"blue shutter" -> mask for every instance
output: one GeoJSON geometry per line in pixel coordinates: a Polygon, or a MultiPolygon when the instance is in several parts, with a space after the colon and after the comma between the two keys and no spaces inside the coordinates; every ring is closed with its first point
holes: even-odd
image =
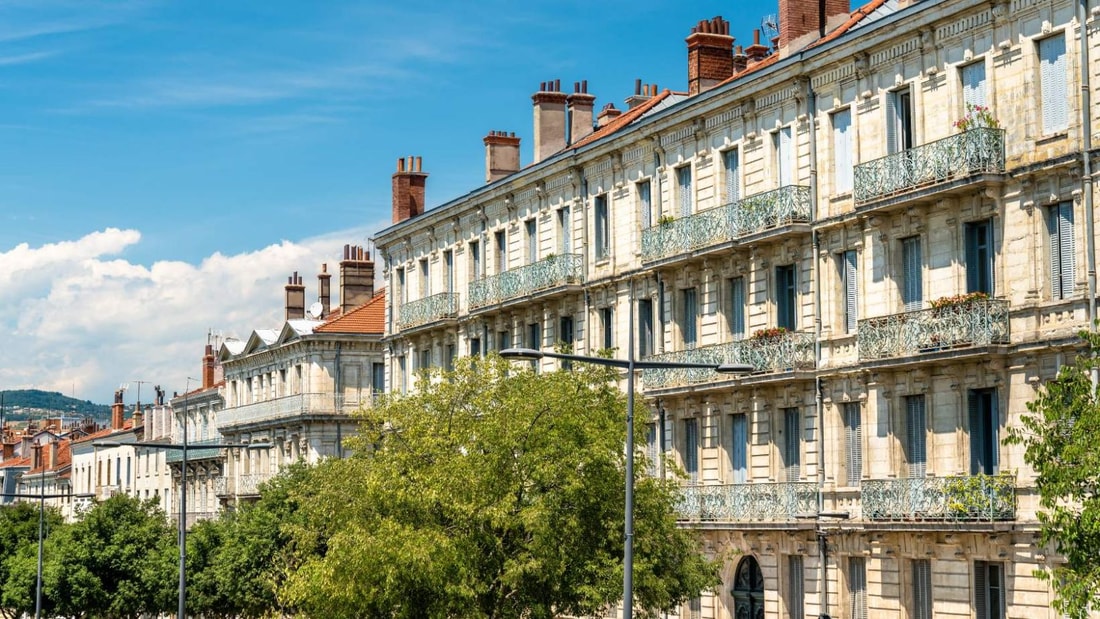
{"type": "Polygon", "coordinates": [[[743,414],[736,414],[731,416],[732,424],[730,458],[731,458],[732,482],[736,484],[742,484],[747,482],[747,455],[748,439],[747,416],[743,414]]]}
{"type": "Polygon", "coordinates": [[[728,204],[736,202],[740,199],[740,185],[739,152],[735,149],[723,152],[723,159],[725,171],[725,202],[728,204]]]}
{"type": "Polygon", "coordinates": [[[1063,299],[1073,294],[1074,289],[1075,265],[1075,256],[1073,214],[1073,202],[1066,202],[1050,207],[1048,219],[1048,234],[1050,250],[1050,274],[1052,299],[1063,299]]]}
{"type": "Polygon", "coordinates": [[[932,619],[932,601],[931,568],[929,559],[913,559],[912,564],[913,611],[910,619],[932,619]]]}
{"type": "Polygon", "coordinates": [[[921,309],[923,299],[922,272],[922,254],[920,242],[920,237],[912,237],[902,240],[902,253],[903,271],[902,294],[905,311],[913,311],[921,309]]]}
{"type": "Polygon", "coordinates": [[[959,70],[962,87],[963,103],[975,106],[986,106],[986,70],[984,59],[961,67],[959,70]]]}
{"type": "Polygon", "coordinates": [[[739,276],[731,279],[731,315],[730,326],[732,335],[735,340],[741,340],[745,335],[745,284],[744,277],[739,276]]]}
{"type": "Polygon", "coordinates": [[[792,126],[786,126],[779,130],[777,138],[777,165],[779,173],[779,187],[791,185],[794,183],[795,173],[795,164],[794,141],[792,135],[792,126]]]}
{"type": "Polygon", "coordinates": [[[683,458],[684,468],[692,483],[698,483],[699,479],[698,454],[699,445],[698,440],[698,427],[697,418],[684,419],[684,449],[683,458]]]}
{"type": "Polygon", "coordinates": [[[913,478],[923,478],[926,473],[926,434],[927,430],[925,408],[925,400],[923,395],[906,396],[907,438],[908,477],[913,478]]]}
{"type": "Polygon", "coordinates": [[[692,215],[692,173],[690,164],[676,169],[679,191],[680,213],[680,217],[686,217],[692,215]]]}
{"type": "Polygon", "coordinates": [[[798,481],[801,477],[800,410],[796,408],[786,408],[784,412],[785,446],[784,461],[785,481],[790,482],[798,481]]]}
{"type": "Polygon", "coordinates": [[[846,462],[847,484],[850,487],[858,486],[862,477],[862,428],[861,411],[859,403],[848,403],[844,404],[845,428],[846,462]]]}

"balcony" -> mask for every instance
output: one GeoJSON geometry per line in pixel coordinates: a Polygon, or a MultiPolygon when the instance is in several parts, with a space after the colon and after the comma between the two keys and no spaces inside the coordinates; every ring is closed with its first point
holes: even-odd
{"type": "MultiPolygon", "coordinates": [[[[815,368],[813,333],[797,332],[784,332],[770,337],[752,337],[747,339],[658,355],[645,359],[651,361],[714,364],[748,364],[755,368],[755,372],[775,372],[815,368]]],[[[709,381],[722,377],[710,369],[643,369],[642,379],[646,389],[665,388],[709,381]]]]}
{"type": "MultiPolygon", "coordinates": [[[[195,462],[201,460],[217,459],[221,457],[222,453],[222,449],[215,447],[204,447],[204,445],[217,445],[223,443],[219,437],[218,439],[207,439],[199,441],[189,442],[187,458],[188,462],[195,462]]],[[[182,450],[174,449],[166,450],[165,459],[168,464],[177,464],[183,461],[183,454],[182,450]]]]}
{"type": "MultiPolygon", "coordinates": [[[[225,409],[217,413],[217,422],[219,431],[241,426],[286,421],[308,416],[319,416],[348,415],[360,409],[360,400],[348,400],[336,394],[309,393],[288,396],[225,409]]],[[[363,403],[368,402],[370,398],[364,398],[363,403]]]]}
{"type": "Polygon", "coordinates": [[[459,306],[459,293],[440,293],[400,305],[399,316],[397,325],[400,330],[405,330],[440,320],[457,318],[459,306]]]}
{"type": "Polygon", "coordinates": [[[864,480],[861,484],[861,499],[863,518],[876,521],[927,521],[986,522],[1014,520],[1016,508],[1016,481],[1013,475],[981,475],[879,480],[864,480]]]}
{"type": "Polygon", "coordinates": [[[966,185],[976,180],[980,175],[1005,173],[1005,130],[984,127],[971,129],[962,133],[854,166],[854,200],[859,205],[923,189],[957,184],[966,185]]]}
{"type": "Polygon", "coordinates": [[[259,486],[272,479],[275,475],[270,473],[258,473],[256,474],[245,474],[233,476],[228,475],[215,478],[214,483],[215,495],[221,497],[259,496],[259,486]]]}
{"type": "Polygon", "coordinates": [[[977,299],[938,307],[861,320],[858,322],[857,341],[859,360],[864,361],[892,358],[959,348],[1009,343],[1009,304],[1007,300],[977,299]]]}
{"type": "Polygon", "coordinates": [[[569,284],[579,284],[583,282],[583,257],[579,254],[564,254],[550,256],[531,264],[513,269],[470,283],[468,301],[471,310],[528,296],[549,289],[569,284]]]}
{"type": "Polygon", "coordinates": [[[762,483],[686,486],[682,488],[677,507],[679,519],[690,521],[760,521],[769,522],[793,520],[797,517],[817,514],[817,484],[812,482],[787,482],[783,483],[762,483]]]}
{"type": "MultiPolygon", "coordinates": [[[[185,512],[185,526],[189,531],[198,521],[214,520],[218,518],[218,512],[207,511],[191,512],[185,512]]],[[[168,514],[168,519],[173,525],[178,527],[179,517],[178,512],[168,514]]]]}
{"type": "Polygon", "coordinates": [[[729,242],[745,236],[783,225],[801,222],[809,222],[811,208],[810,187],[791,185],[745,198],[735,202],[648,228],[642,232],[642,261],[649,262],[692,252],[729,242]]]}

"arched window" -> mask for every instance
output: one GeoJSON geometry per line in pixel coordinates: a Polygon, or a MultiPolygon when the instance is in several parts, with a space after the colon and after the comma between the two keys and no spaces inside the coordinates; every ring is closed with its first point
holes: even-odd
{"type": "Polygon", "coordinates": [[[734,602],[734,619],[764,619],[764,590],[762,573],[758,563],[753,556],[745,556],[738,565],[735,575],[733,592],[734,602]]]}

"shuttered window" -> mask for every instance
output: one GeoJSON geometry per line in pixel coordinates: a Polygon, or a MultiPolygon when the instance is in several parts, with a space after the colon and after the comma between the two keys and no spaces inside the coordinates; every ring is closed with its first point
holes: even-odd
{"type": "Polygon", "coordinates": [[[643,228],[649,227],[653,225],[654,221],[652,205],[651,184],[649,180],[637,183],[637,195],[640,221],[643,228]]]}
{"type": "Polygon", "coordinates": [[[692,173],[690,165],[676,168],[676,173],[678,189],[678,195],[680,210],[680,216],[684,217],[692,215],[692,173]]]}
{"type": "Polygon", "coordinates": [[[850,402],[843,405],[845,439],[845,457],[847,485],[851,487],[858,486],[862,477],[862,429],[861,408],[859,402],[850,402]]]}
{"type": "Polygon", "coordinates": [[[681,291],[682,306],[681,319],[681,333],[684,346],[687,350],[695,347],[697,340],[698,306],[697,293],[695,288],[689,288],[681,291]]]}
{"type": "Polygon", "coordinates": [[[697,419],[692,418],[684,420],[684,441],[683,462],[685,471],[688,475],[692,483],[697,483],[699,479],[698,454],[699,445],[698,436],[698,424],[697,419]]]}
{"type": "Polygon", "coordinates": [[[649,476],[656,477],[658,470],[659,446],[657,433],[658,427],[656,423],[650,423],[646,425],[646,447],[645,451],[647,459],[648,471],[649,476]]]}
{"type": "Polygon", "coordinates": [[[959,68],[962,91],[962,97],[964,104],[969,104],[973,106],[986,106],[987,97],[986,92],[986,69],[984,59],[963,66],[959,68]]]}
{"type": "Polygon", "coordinates": [[[431,294],[429,261],[426,259],[422,259],[419,261],[420,283],[420,297],[423,298],[428,296],[431,294]]]}
{"type": "Polygon", "coordinates": [[[740,175],[739,152],[735,149],[722,152],[723,163],[725,178],[725,204],[734,203],[740,199],[740,175]]]}
{"type": "Polygon", "coordinates": [[[903,302],[905,311],[913,311],[921,309],[923,298],[922,263],[921,238],[917,237],[910,237],[902,240],[902,271],[901,276],[902,282],[901,289],[903,302]]]}
{"type": "Polygon", "coordinates": [[[739,340],[744,338],[745,334],[745,316],[746,312],[745,279],[741,276],[729,279],[730,300],[729,317],[729,326],[731,334],[734,340],[739,340]]]}
{"type": "Polygon", "coordinates": [[[1048,237],[1050,249],[1050,274],[1052,299],[1063,299],[1072,295],[1074,290],[1075,267],[1074,224],[1073,202],[1064,202],[1048,208],[1048,237]]]}
{"type": "Polygon", "coordinates": [[[801,475],[801,448],[800,437],[801,417],[799,408],[783,408],[784,422],[783,453],[784,481],[791,482],[800,480],[801,475]]]}
{"type": "Polygon", "coordinates": [[[865,562],[864,557],[848,557],[848,578],[850,613],[850,619],[867,619],[866,579],[865,562]]]}
{"type": "Polygon", "coordinates": [[[924,559],[916,559],[911,561],[912,567],[912,604],[911,619],[932,619],[932,600],[931,569],[930,560],[924,559]]]}
{"type": "Polygon", "coordinates": [[[885,100],[887,153],[892,154],[913,148],[914,142],[912,103],[911,91],[906,88],[901,90],[889,92],[885,100]]]}
{"type": "Polygon", "coordinates": [[[614,348],[614,312],[612,307],[603,307],[599,311],[602,335],[602,346],[605,350],[614,348]]]}
{"type": "Polygon", "coordinates": [[[798,555],[792,555],[788,557],[788,587],[786,603],[790,619],[804,619],[804,606],[805,599],[804,580],[803,557],[798,555]]]}
{"type": "Polygon", "coordinates": [[[996,474],[998,466],[999,430],[999,417],[997,404],[996,391],[992,389],[970,390],[968,399],[971,460],[971,474],[996,474]]]}
{"type": "Polygon", "coordinates": [[[480,241],[470,241],[469,245],[470,259],[471,280],[475,281],[481,279],[482,275],[482,268],[480,246],[480,241]]]}
{"type": "Polygon", "coordinates": [[[839,194],[851,192],[853,184],[853,167],[851,119],[851,109],[843,109],[832,114],[834,161],[834,193],[839,194]]]}
{"type": "Polygon", "coordinates": [[[990,219],[976,222],[967,223],[965,229],[965,254],[967,289],[967,293],[980,292],[992,295],[994,286],[992,227],[990,219]]]}
{"type": "Polygon", "coordinates": [[[594,212],[595,244],[595,253],[597,259],[603,259],[609,257],[610,237],[610,227],[607,195],[600,195],[595,198],[594,212]]]}
{"type": "Polygon", "coordinates": [[[780,129],[774,136],[774,147],[776,154],[776,167],[778,174],[778,186],[782,187],[794,184],[794,171],[795,167],[794,146],[791,127],[787,126],[780,129]]]}
{"type": "Polygon", "coordinates": [[[923,478],[926,473],[926,435],[927,431],[924,395],[905,396],[906,426],[906,454],[908,465],[908,478],[923,478]]]}
{"type": "MultiPolygon", "coordinates": [[[[449,293],[454,293],[454,257],[453,250],[448,250],[443,253],[444,269],[445,291],[449,293]]],[[[457,308],[452,308],[453,310],[457,311],[457,308]]]]}
{"type": "Polygon", "coordinates": [[[537,260],[537,223],[535,219],[530,219],[525,222],[525,226],[527,245],[527,260],[528,264],[533,263],[537,260]]]}
{"type": "Polygon", "coordinates": [[[640,299],[637,306],[638,310],[638,357],[645,358],[654,354],[654,328],[653,303],[651,299],[640,299]]]}
{"type": "Polygon", "coordinates": [[[572,232],[571,209],[567,206],[558,210],[558,224],[559,234],[561,241],[561,249],[563,254],[568,254],[572,252],[572,232]]]}
{"type": "Polygon", "coordinates": [[[795,306],[796,288],[795,265],[790,265],[776,266],[776,298],[777,326],[791,330],[796,330],[796,317],[795,306]]]}
{"type": "Polygon", "coordinates": [[[701,597],[693,597],[688,604],[688,615],[689,619],[701,619],[701,609],[702,605],[701,601],[701,597]]]}
{"type": "Polygon", "coordinates": [[[735,414],[731,417],[731,441],[729,455],[732,474],[732,483],[742,484],[747,482],[747,465],[748,431],[747,415],[743,414],[735,414]]]}
{"type": "Polygon", "coordinates": [[[496,268],[498,274],[507,270],[507,255],[506,232],[502,230],[496,232],[494,236],[495,240],[497,255],[496,268]]]}
{"type": "Polygon", "coordinates": [[[1068,129],[1069,112],[1068,108],[1069,92],[1065,36],[1060,33],[1038,41],[1039,73],[1041,102],[1042,130],[1045,136],[1068,129]]]}
{"type": "Polygon", "coordinates": [[[845,333],[852,333],[856,332],[858,314],[857,313],[858,288],[857,277],[857,265],[856,252],[851,249],[840,254],[840,267],[843,290],[843,312],[845,333]]]}
{"type": "Polygon", "coordinates": [[[1004,579],[1003,563],[975,561],[974,566],[974,598],[976,619],[1004,619],[1005,615],[1004,579]]]}

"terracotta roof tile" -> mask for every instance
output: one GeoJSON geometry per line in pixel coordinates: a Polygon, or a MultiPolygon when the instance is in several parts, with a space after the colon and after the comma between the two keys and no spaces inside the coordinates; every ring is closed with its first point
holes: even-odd
{"type": "Polygon", "coordinates": [[[314,329],[314,333],[341,333],[382,335],[384,331],[385,303],[386,292],[383,288],[368,302],[322,324],[314,329]]]}
{"type": "Polygon", "coordinates": [[[849,30],[868,15],[886,3],[887,0],[873,0],[854,11],[846,22],[825,36],[808,46],[810,48],[826,43],[839,37],[849,30]]]}
{"type": "Polygon", "coordinates": [[[105,437],[115,432],[115,430],[111,428],[104,428],[104,429],[94,432],[78,439],[71,441],[74,443],[83,443],[92,440],[105,437]]]}
{"type": "Polygon", "coordinates": [[[28,466],[31,464],[31,458],[27,455],[22,457],[17,457],[2,461],[0,461],[0,468],[28,466]]]}
{"type": "Polygon", "coordinates": [[[569,146],[568,149],[575,149],[586,145],[618,131],[643,115],[672,94],[669,89],[665,89],[661,93],[626,111],[603,127],[600,128],[588,136],[569,146]]]}

